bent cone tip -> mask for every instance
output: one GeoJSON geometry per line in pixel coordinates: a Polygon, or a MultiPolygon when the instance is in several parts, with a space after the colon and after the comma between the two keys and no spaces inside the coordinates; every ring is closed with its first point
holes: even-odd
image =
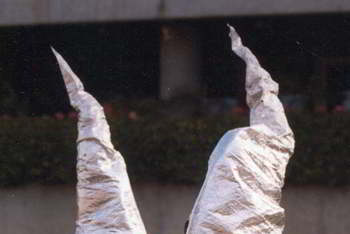
{"type": "Polygon", "coordinates": [[[230,31],[229,34],[229,36],[233,42],[234,41],[239,40],[240,38],[239,34],[237,32],[234,27],[229,24],[227,24],[228,27],[230,31]]]}
{"type": "Polygon", "coordinates": [[[50,48],[52,51],[56,56],[59,55],[57,51],[55,50],[53,46],[50,46],[50,48]]]}

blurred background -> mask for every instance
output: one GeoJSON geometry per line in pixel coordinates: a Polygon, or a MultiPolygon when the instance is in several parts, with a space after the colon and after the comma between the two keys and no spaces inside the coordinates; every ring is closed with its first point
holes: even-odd
{"type": "Polygon", "coordinates": [[[113,143],[125,158],[140,210],[149,233],[168,234],[183,233],[183,229],[206,172],[209,155],[219,139],[227,130],[248,125],[249,119],[244,87],[245,65],[231,50],[227,22],[235,27],[246,45],[255,53],[262,65],[280,85],[280,96],[296,138],[296,150],[287,169],[286,185],[283,191],[282,205],[286,210],[286,234],[346,234],[350,228],[347,215],[350,206],[350,132],[350,45],[350,2],[339,0],[303,0],[230,1],[138,0],[84,0],[0,0],[0,234],[15,234],[74,233],[75,205],[76,120],[77,115],[70,106],[57,63],[50,49],[52,45],[67,61],[82,80],[86,88],[103,105],[111,127],[113,143]]]}

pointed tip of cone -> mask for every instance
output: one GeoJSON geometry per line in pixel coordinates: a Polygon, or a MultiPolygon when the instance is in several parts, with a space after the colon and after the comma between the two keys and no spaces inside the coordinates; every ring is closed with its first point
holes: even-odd
{"type": "Polygon", "coordinates": [[[54,54],[58,54],[58,53],[54,48],[54,47],[50,45],[50,47],[52,51],[54,54]]]}
{"type": "Polygon", "coordinates": [[[68,92],[74,87],[74,89],[78,90],[82,90],[84,89],[83,85],[80,80],[72,70],[68,64],[62,56],[51,46],[50,47],[55,56],[59,66],[68,92]],[[67,84],[70,83],[75,85],[68,87],[67,84]]]}
{"type": "Polygon", "coordinates": [[[61,62],[59,61],[63,59],[61,55],[53,48],[55,47],[50,46],[50,47],[52,51],[59,63],[61,62]]]}
{"type": "Polygon", "coordinates": [[[50,47],[55,56],[61,70],[63,73],[63,70],[69,70],[70,72],[70,68],[69,66],[63,57],[51,46],[50,47]]]}

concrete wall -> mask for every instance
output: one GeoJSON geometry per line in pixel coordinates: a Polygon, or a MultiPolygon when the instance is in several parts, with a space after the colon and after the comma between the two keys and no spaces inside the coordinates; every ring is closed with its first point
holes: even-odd
{"type": "Polygon", "coordinates": [[[186,0],[116,0],[43,0],[0,0],[0,25],[34,24],[51,23],[82,22],[133,20],[167,19],[180,18],[218,17],[225,16],[250,15],[283,14],[308,13],[321,13],[325,12],[329,13],[348,12],[350,9],[350,1],[338,0],[251,0],[248,1],[244,0],[194,0],[190,1],[186,0]]]}
{"type": "Polygon", "coordinates": [[[169,100],[173,98],[187,96],[200,96],[200,38],[194,27],[184,25],[178,26],[172,26],[168,25],[161,27],[160,64],[160,98],[164,100],[169,100]]]}
{"type": "MultiPolygon", "coordinates": [[[[74,234],[75,202],[75,190],[73,186],[29,186],[10,189],[0,189],[0,234],[74,234]]],[[[286,225],[285,234],[348,234],[350,229],[349,215],[350,205],[350,188],[342,188],[334,189],[318,187],[289,187],[284,190],[282,203],[286,210],[286,225]]],[[[190,212],[200,187],[192,186],[145,184],[134,185],[135,195],[147,229],[149,234],[183,234],[183,225],[190,212]]]]}

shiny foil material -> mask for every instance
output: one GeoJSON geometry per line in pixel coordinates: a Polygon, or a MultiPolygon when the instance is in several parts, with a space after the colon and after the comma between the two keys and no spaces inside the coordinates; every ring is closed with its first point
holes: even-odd
{"type": "Polygon", "coordinates": [[[229,131],[221,138],[210,157],[207,174],[191,214],[187,234],[265,234],[281,234],[284,227],[284,209],[280,207],[281,189],[284,183],[285,170],[289,159],[294,149],[294,137],[286,118],[283,107],[278,98],[278,84],[272,80],[268,72],[261,67],[257,59],[248,48],[242,45],[241,39],[234,28],[230,27],[230,35],[232,42],[232,50],[246,62],[246,82],[247,102],[250,108],[250,126],[229,131]]]}
{"type": "Polygon", "coordinates": [[[76,234],[104,234],[109,233],[132,234],[146,234],[146,232],[135,201],[128,177],[124,160],[120,153],[114,149],[110,137],[110,132],[103,109],[93,96],[84,91],[83,85],[79,79],[73,72],[60,54],[53,50],[59,64],[60,69],[62,73],[71,104],[79,113],[77,148],[78,152],[77,165],[77,174],[78,178],[77,193],[78,213],[76,223],[76,234]]]}

